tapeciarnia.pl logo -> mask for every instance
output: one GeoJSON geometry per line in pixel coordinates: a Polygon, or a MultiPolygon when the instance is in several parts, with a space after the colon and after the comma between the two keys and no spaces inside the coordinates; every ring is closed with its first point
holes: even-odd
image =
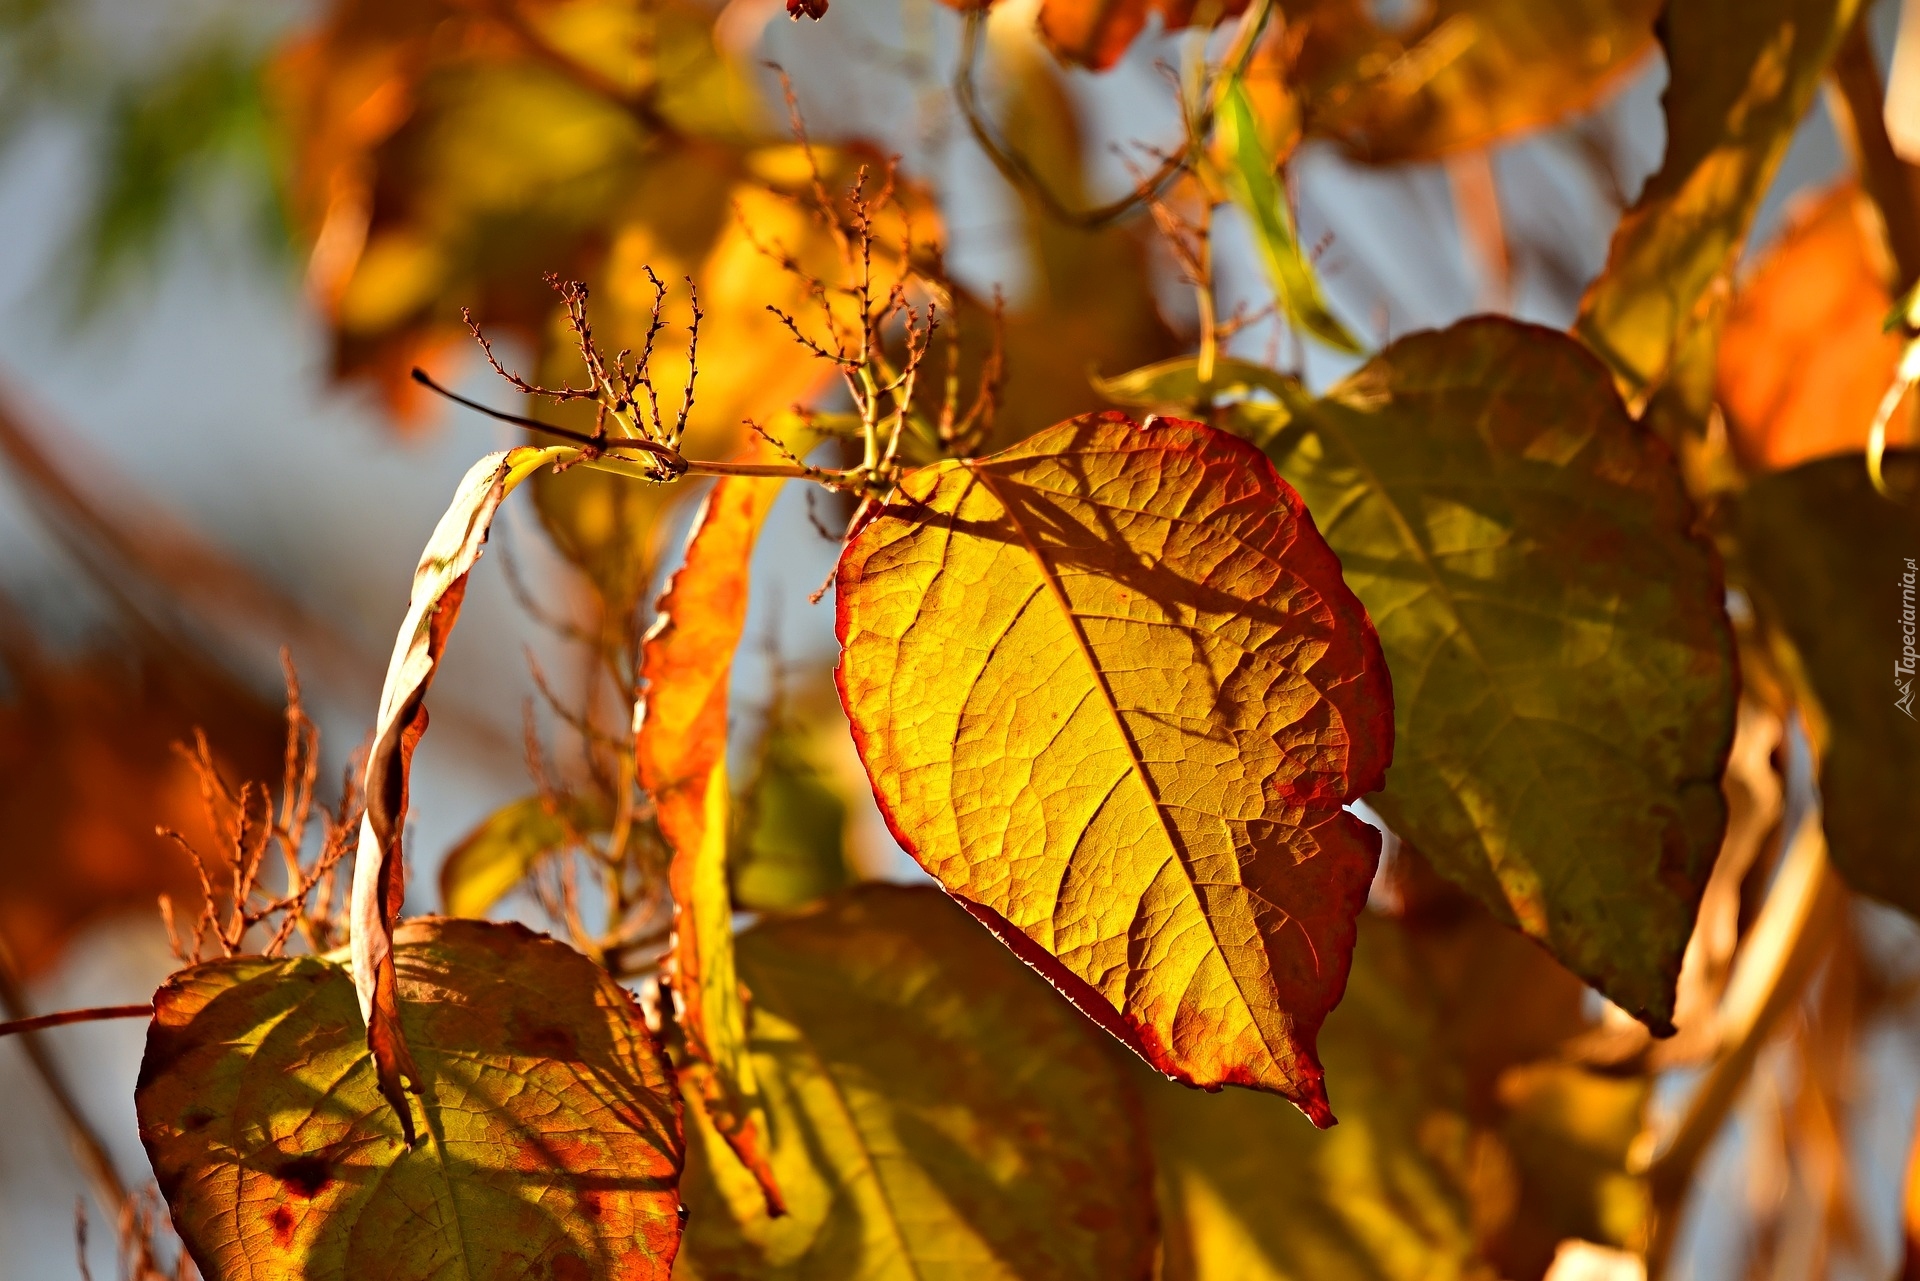
{"type": "Polygon", "coordinates": [[[1895,665],[1896,707],[1911,718],[1916,720],[1914,708],[1914,677],[1916,669],[1916,559],[1908,556],[1905,560],[1905,571],[1901,578],[1901,604],[1900,623],[1902,639],[1902,651],[1895,665]]]}

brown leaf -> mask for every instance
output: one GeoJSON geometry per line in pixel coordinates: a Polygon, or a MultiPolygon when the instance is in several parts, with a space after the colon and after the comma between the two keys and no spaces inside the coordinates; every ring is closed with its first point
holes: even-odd
{"type": "Polygon", "coordinates": [[[1247,1084],[1285,1094],[1320,1125],[1331,1124],[1313,1035],[1343,989],[1354,927],[1378,854],[1378,834],[1340,807],[1378,785],[1391,751],[1391,696],[1373,629],[1297,497],[1250,446],[1203,425],[1164,419],[1143,427],[1110,413],[1068,421],[987,459],[950,461],[907,474],[896,499],[848,543],[837,574],[840,691],[877,798],[898,840],[947,888],[1094,1018],[1163,1071],[1197,1085],[1247,1084]]]}

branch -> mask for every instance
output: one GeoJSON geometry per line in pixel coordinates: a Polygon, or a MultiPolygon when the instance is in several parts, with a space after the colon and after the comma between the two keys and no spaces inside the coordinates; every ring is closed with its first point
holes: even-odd
{"type": "Polygon", "coordinates": [[[30,1033],[49,1028],[76,1023],[151,1016],[155,1008],[149,1003],[83,1008],[0,1022],[0,1038],[17,1034],[30,1033]]]}
{"type": "Polygon", "coordinates": [[[1878,210],[1895,268],[1892,294],[1901,297],[1920,279],[1920,200],[1916,200],[1916,170],[1896,155],[1884,123],[1884,92],[1866,28],[1867,14],[1865,7],[1843,37],[1830,69],[1839,100],[1835,113],[1840,134],[1853,154],[1862,187],[1878,210]]]}

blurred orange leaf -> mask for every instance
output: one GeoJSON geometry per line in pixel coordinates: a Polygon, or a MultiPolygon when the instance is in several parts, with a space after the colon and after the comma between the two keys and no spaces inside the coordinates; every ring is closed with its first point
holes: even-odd
{"type": "Polygon", "coordinates": [[[901,843],[955,895],[1093,1017],[1163,1071],[1197,1085],[1248,1084],[1285,1094],[1321,1126],[1331,1122],[1313,1037],[1344,987],[1354,928],[1378,854],[1378,834],[1340,807],[1379,785],[1391,751],[1391,695],[1374,631],[1297,497],[1253,448],[1209,427],[1168,419],[1142,427],[1111,413],[1068,421],[988,459],[947,461],[906,475],[898,497],[848,543],[837,574],[840,691],[880,806],[901,843]]]}
{"type": "Polygon", "coordinates": [[[1731,443],[1742,466],[1755,471],[1782,470],[1821,456],[1863,450],[1879,403],[1895,379],[1903,344],[1900,334],[1885,332],[1884,320],[1893,302],[1874,224],[1877,215],[1855,181],[1844,181],[1796,210],[1790,222],[1734,296],[1720,341],[1717,386],[1731,443]]]}

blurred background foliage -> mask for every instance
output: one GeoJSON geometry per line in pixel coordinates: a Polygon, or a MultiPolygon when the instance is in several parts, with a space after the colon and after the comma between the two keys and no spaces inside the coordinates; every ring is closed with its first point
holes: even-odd
{"type": "MultiPolygon", "coordinates": [[[[463,307],[531,378],[563,383],[574,346],[545,273],[588,281],[603,346],[640,347],[656,314],[649,269],[670,286],[654,372],[669,389],[684,381],[691,279],[705,312],[688,453],[721,458],[747,443],[745,423],[841,403],[767,306],[801,311],[807,291],[773,261],[823,262],[836,248],[804,201],[900,157],[879,274],[915,265],[948,280],[964,383],[1004,353],[995,443],[1107,403],[1095,381],[1188,351],[1201,322],[1178,255],[1149,217],[1073,218],[1124,192],[1180,131],[1167,73],[1193,52],[1178,33],[1238,7],[1011,0],[983,18],[917,0],[837,0],[827,22],[794,26],[762,0],[328,0],[296,5],[9,0],[0,6],[0,204],[23,219],[9,251],[0,422],[13,498],[0,594],[0,937],[9,1003],[73,1003],[76,990],[139,996],[161,962],[101,940],[155,929],[155,895],[193,912],[201,882],[156,823],[210,846],[195,776],[172,746],[202,727],[229,778],[273,778],[280,764],[274,644],[317,676],[334,766],[358,739],[406,567],[444,487],[445,461],[478,451],[407,376],[416,365],[504,407],[471,345],[463,307]],[[236,307],[228,285],[178,284],[199,272],[247,279],[260,301],[236,307]],[[174,430],[139,411],[150,400],[175,424],[223,404],[221,425],[174,430]],[[250,334],[247,305],[290,320],[250,334]]],[[[1641,401],[1728,551],[1747,678],[1728,790],[1735,817],[1682,974],[1680,1037],[1660,1043],[1400,847],[1388,860],[1325,1051],[1343,1124],[1322,1135],[1275,1098],[1143,1084],[1171,1278],[1629,1277],[1664,1214],[1677,1276],[1889,1276],[1907,1260],[1906,1161],[1920,1079],[1919,937],[1910,921],[1833,883],[1803,906],[1826,923],[1785,1005],[1741,1026],[1737,975],[1816,799],[1815,762],[1879,750],[1828,675],[1857,662],[1849,590],[1822,604],[1804,584],[1841,574],[1863,540],[1906,537],[1912,523],[1857,530],[1834,513],[1866,510],[1857,458],[1902,353],[1881,322],[1912,278],[1884,160],[1862,146],[1860,79],[1889,65],[1899,6],[1880,0],[1773,127],[1738,229],[1704,253],[1703,303],[1667,331],[1641,401]],[[1680,1134],[1697,1145],[1649,1172],[1649,1152],[1680,1134]],[[1729,1043],[1750,1056],[1723,1090],[1729,1043]]],[[[1737,22],[1739,5],[1669,4],[1640,0],[1289,1],[1246,76],[1260,144],[1283,168],[1300,250],[1362,346],[1485,309],[1602,334],[1617,316],[1588,291],[1621,215],[1662,161],[1699,144],[1670,125],[1708,76],[1657,97],[1693,21],[1737,22]]],[[[554,924],[570,910],[565,867],[603,842],[621,791],[619,699],[686,501],[580,469],[536,482],[531,523],[504,540],[510,585],[460,641],[488,655],[453,673],[427,835],[447,903],[554,924]]],[[[741,663],[735,900],[772,920],[856,881],[916,876],[879,826],[824,682],[826,621],[806,604],[847,512],[785,499],[757,571],[761,660],[741,663]]],[[[1357,363],[1276,316],[1253,233],[1223,216],[1211,266],[1229,351],[1325,385],[1357,363]]],[[[68,1224],[17,1211],[0,1218],[0,1259],[24,1276],[66,1267],[68,1224]]],[[[1903,757],[1848,769],[1897,795],[1903,757]]],[[[24,1160],[0,1159],[9,1203],[38,1175],[24,1160]]],[[[1629,341],[1610,355],[1630,392],[1646,353],[1629,341]]],[[[512,406],[581,429],[570,406],[512,406]]],[[[1915,793],[1858,840],[1885,840],[1915,793]]]]}

